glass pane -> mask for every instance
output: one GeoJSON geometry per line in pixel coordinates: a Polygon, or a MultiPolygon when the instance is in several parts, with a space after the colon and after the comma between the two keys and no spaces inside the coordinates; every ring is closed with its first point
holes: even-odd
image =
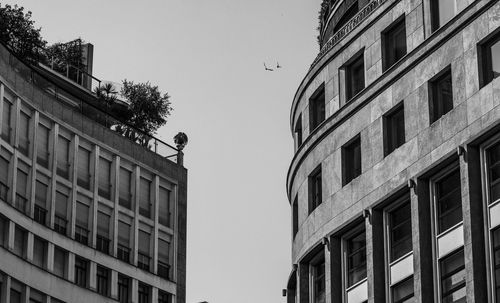
{"type": "Polygon", "coordinates": [[[165,226],[170,226],[170,191],[162,187],[159,187],[159,206],[158,204],[159,210],[159,223],[165,226]]]}
{"type": "Polygon", "coordinates": [[[394,303],[403,302],[412,297],[413,297],[414,288],[413,281],[413,277],[410,278],[400,283],[399,283],[392,287],[392,299],[394,303]]]}
{"type": "Polygon", "coordinates": [[[41,165],[45,167],[48,167],[49,155],[49,129],[40,124],[38,128],[37,137],[37,162],[41,165]]]}
{"type": "Polygon", "coordinates": [[[89,213],[89,208],[87,205],[77,202],[76,207],[76,224],[81,227],[88,229],[89,213]]]}
{"type": "Polygon", "coordinates": [[[128,247],[130,242],[129,240],[130,236],[130,225],[127,224],[121,221],[119,221],[118,224],[118,241],[119,243],[128,247]]]}
{"type": "Polygon", "coordinates": [[[109,232],[110,220],[110,216],[104,213],[100,212],[98,212],[97,223],[97,229],[98,234],[107,238],[109,238],[109,232]]]}
{"type": "Polygon", "coordinates": [[[491,47],[492,63],[492,68],[493,76],[494,78],[498,77],[499,74],[500,76],[500,41],[498,41],[491,47]]]}
{"type": "Polygon", "coordinates": [[[139,251],[149,256],[150,250],[150,234],[141,230],[139,230],[139,251]]]}
{"type": "Polygon", "coordinates": [[[99,195],[109,199],[111,196],[111,162],[101,157],[99,160],[99,195]]]}

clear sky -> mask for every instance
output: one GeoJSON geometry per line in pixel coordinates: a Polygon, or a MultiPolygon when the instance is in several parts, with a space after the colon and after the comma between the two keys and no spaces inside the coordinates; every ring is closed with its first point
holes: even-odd
{"type": "Polygon", "coordinates": [[[285,302],[281,295],[291,269],[290,232],[290,209],[286,196],[285,185],[286,173],[293,154],[293,143],[289,125],[289,112],[295,91],[318,51],[316,40],[317,15],[321,0],[152,0],[141,1],[121,0],[89,0],[85,1],[63,0],[13,0],[1,3],[19,4],[32,11],[37,25],[42,27],[42,34],[49,43],[68,41],[79,37],[94,44],[94,75],[100,79],[118,82],[123,79],[151,82],[170,94],[174,110],[166,126],[159,131],[159,137],[170,143],[177,132],[182,130],[190,137],[185,152],[185,165],[188,169],[188,216],[187,303],[194,303],[205,300],[211,303],[270,303],[285,302]],[[264,70],[263,61],[274,68],[277,61],[284,67],[271,73],[264,70]]]}

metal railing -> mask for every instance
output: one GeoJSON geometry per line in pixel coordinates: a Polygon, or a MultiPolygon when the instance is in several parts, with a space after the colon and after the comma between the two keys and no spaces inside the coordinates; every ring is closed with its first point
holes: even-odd
{"type": "Polygon", "coordinates": [[[336,45],[346,36],[352,31],[363,21],[369,16],[379,7],[388,0],[373,0],[365,6],[351,19],[339,30],[322,46],[319,53],[311,65],[310,69],[318,63],[323,57],[327,53],[336,45]]]}
{"type": "MultiPolygon", "coordinates": [[[[177,159],[182,155],[178,149],[159,139],[141,130],[114,116],[107,110],[106,106],[99,107],[63,89],[31,66],[18,57],[5,45],[0,40],[0,47],[8,52],[8,58],[2,58],[11,68],[17,72],[16,76],[19,76],[42,91],[60,101],[61,105],[71,111],[78,112],[82,115],[82,120],[88,120],[93,122],[97,122],[124,137],[165,158],[177,163],[177,159]]],[[[94,93],[86,91],[89,93],[88,97],[97,103],[98,101],[94,93]]],[[[6,53],[0,50],[0,54],[6,53]]]]}

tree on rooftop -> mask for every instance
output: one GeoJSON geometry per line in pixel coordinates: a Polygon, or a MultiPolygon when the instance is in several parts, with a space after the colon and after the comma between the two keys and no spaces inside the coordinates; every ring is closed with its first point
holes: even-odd
{"type": "Polygon", "coordinates": [[[35,28],[35,24],[33,20],[31,20],[32,13],[30,11],[25,12],[23,7],[7,5],[2,7],[0,2],[0,40],[11,48],[15,53],[29,62],[34,63],[42,59],[43,59],[43,49],[47,43],[41,36],[41,28],[35,28]]]}

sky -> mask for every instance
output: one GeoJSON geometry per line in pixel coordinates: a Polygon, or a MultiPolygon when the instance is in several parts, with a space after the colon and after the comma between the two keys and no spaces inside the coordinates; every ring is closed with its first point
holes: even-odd
{"type": "Polygon", "coordinates": [[[64,42],[80,37],[94,45],[94,76],[102,80],[118,82],[124,79],[140,82],[150,82],[169,94],[174,109],[166,125],[159,130],[158,137],[171,144],[173,136],[181,130],[189,136],[189,142],[185,149],[185,166],[188,170],[187,303],[206,301],[210,303],[270,303],[287,302],[281,295],[291,270],[291,237],[290,208],[286,195],[286,173],[293,154],[293,143],[289,121],[290,107],[297,88],[318,51],[316,26],[321,0],[147,0],[143,1],[119,0],[89,0],[85,1],[63,0],[16,0],[1,3],[17,4],[31,11],[37,27],[42,27],[42,35],[49,43],[64,42]],[[274,72],[264,71],[263,62],[275,68],[274,72]],[[276,70],[277,62],[284,67],[276,70]]]}

